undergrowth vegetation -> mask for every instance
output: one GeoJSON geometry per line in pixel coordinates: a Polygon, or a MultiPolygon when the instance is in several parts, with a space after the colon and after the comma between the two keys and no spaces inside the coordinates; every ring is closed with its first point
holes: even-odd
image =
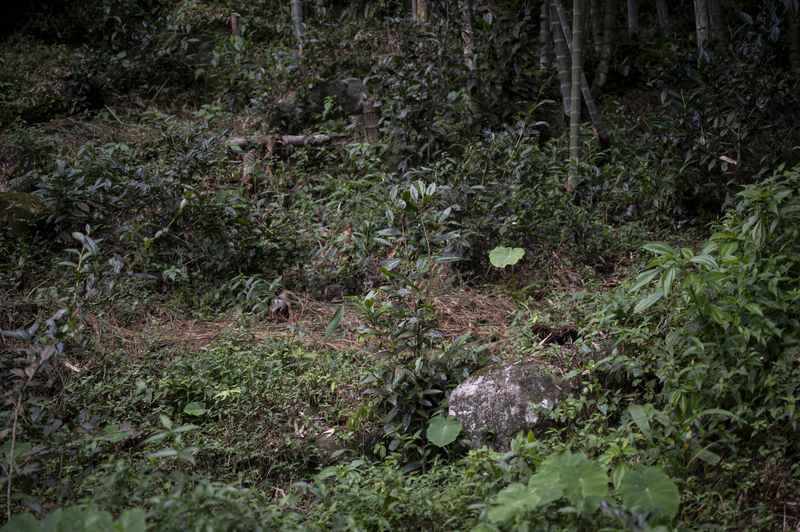
{"type": "MultiPolygon", "coordinates": [[[[796,527],[800,490],[798,463],[798,280],[800,272],[800,172],[797,148],[797,72],[785,69],[787,53],[777,36],[790,9],[766,1],[730,17],[731,37],[697,46],[682,37],[625,36],[611,67],[609,91],[596,99],[609,138],[583,125],[580,162],[568,180],[569,150],[557,75],[539,64],[539,5],[430,4],[430,20],[416,24],[401,3],[319,4],[318,15],[293,30],[289,4],[94,0],[13,11],[28,14],[0,42],[0,396],[0,497],[6,530],[150,530],[773,530],[796,527]],[[564,384],[566,399],[534,405],[533,416],[547,421],[547,430],[517,434],[508,448],[470,448],[461,421],[448,414],[452,392],[470,376],[515,361],[533,362],[564,384]],[[377,138],[366,134],[366,105],[381,116],[377,138]],[[469,36],[456,21],[471,20],[469,36]]],[[[587,49],[586,74],[600,69],[599,49],[587,49]]]]}

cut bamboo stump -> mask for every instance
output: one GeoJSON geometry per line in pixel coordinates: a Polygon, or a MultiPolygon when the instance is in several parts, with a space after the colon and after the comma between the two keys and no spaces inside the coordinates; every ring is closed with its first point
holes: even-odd
{"type": "Polygon", "coordinates": [[[380,113],[380,102],[373,100],[367,100],[363,102],[362,109],[363,120],[364,140],[367,143],[374,143],[380,141],[380,131],[379,127],[380,113]]]}

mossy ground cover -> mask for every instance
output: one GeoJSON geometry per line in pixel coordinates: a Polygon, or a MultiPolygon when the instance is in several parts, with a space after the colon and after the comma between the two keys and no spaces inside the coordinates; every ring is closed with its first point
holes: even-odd
{"type": "MultiPolygon", "coordinates": [[[[297,39],[279,8],[263,2],[240,14],[239,37],[230,36],[230,9],[220,4],[115,4],[105,13],[94,3],[62,31],[91,28],[85,43],[59,42],[44,14],[0,44],[2,194],[33,194],[45,206],[35,216],[0,230],[0,315],[3,395],[2,481],[8,529],[111,530],[576,530],[793,529],[798,525],[796,304],[798,172],[770,141],[771,127],[757,141],[766,170],[751,178],[737,168],[713,165],[694,136],[699,126],[662,101],[664,108],[633,114],[656,94],[643,85],[614,94],[602,108],[613,145],[600,150],[587,133],[579,181],[567,187],[567,139],[559,126],[557,79],[523,60],[517,41],[527,39],[510,14],[483,15],[475,39],[495,46],[468,87],[458,29],[440,15],[422,30],[385,5],[373,6],[366,20],[341,5],[297,39]],[[506,453],[467,450],[460,439],[441,448],[426,436],[431,417],[446,412],[448,392],[471,372],[488,371],[492,361],[525,358],[573,382],[573,398],[546,412],[553,426],[545,439],[521,434],[506,453]],[[381,102],[383,139],[372,144],[359,141],[358,126],[341,115],[335,94],[313,103],[327,85],[356,79],[381,102]],[[273,149],[257,140],[285,133],[345,139],[273,149]],[[489,259],[497,246],[526,251],[522,259],[501,271],[489,259]],[[244,149],[227,141],[234,136],[252,142],[244,149]]],[[[680,59],[642,54],[635,66],[663,85],[686,80],[673,70],[680,59]]],[[[783,106],[783,84],[768,95],[783,106]]]]}

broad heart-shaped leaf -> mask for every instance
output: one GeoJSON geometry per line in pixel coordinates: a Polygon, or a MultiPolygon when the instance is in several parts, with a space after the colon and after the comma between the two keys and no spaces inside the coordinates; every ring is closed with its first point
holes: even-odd
{"type": "Polygon", "coordinates": [[[184,413],[195,416],[201,416],[207,412],[206,406],[204,402],[193,402],[189,404],[184,408],[184,413]]]}
{"type": "Polygon", "coordinates": [[[555,470],[560,476],[560,484],[565,496],[580,514],[589,515],[598,509],[600,501],[607,496],[609,480],[604,468],[599,463],[589,460],[584,453],[572,454],[569,450],[551,454],[540,466],[540,472],[545,473],[555,470]]]}
{"type": "Polygon", "coordinates": [[[535,497],[540,498],[535,504],[536,507],[544,506],[563,497],[563,491],[560,482],[560,475],[558,471],[553,469],[535,474],[531,477],[528,483],[528,491],[535,497]]]}
{"type": "Polygon", "coordinates": [[[2,528],[2,532],[38,532],[42,529],[38,520],[31,513],[15,514],[2,528]]]}
{"type": "Polygon", "coordinates": [[[427,430],[427,437],[429,441],[438,447],[443,447],[453,442],[458,436],[462,429],[462,423],[454,416],[444,416],[440,415],[433,418],[430,423],[427,430]]]}
{"type": "Polygon", "coordinates": [[[499,268],[503,268],[506,266],[516,264],[524,255],[525,251],[521,248],[515,248],[497,247],[492,250],[489,256],[491,264],[499,268]]]}
{"type": "Polygon", "coordinates": [[[530,492],[524,484],[515,483],[510,485],[498,493],[495,503],[490,506],[487,511],[487,517],[490,522],[495,523],[507,522],[520,515],[536,507],[536,496],[530,492]]]}
{"type": "Polygon", "coordinates": [[[147,528],[145,511],[139,508],[124,510],[117,520],[118,526],[123,532],[146,532],[147,528]]]}
{"type": "Polygon", "coordinates": [[[663,471],[655,467],[647,467],[640,471],[636,470],[630,471],[622,479],[619,492],[623,503],[628,509],[640,512],[652,512],[658,510],[657,518],[659,522],[672,519],[677,513],[679,509],[680,495],[676,486],[663,471]]]}

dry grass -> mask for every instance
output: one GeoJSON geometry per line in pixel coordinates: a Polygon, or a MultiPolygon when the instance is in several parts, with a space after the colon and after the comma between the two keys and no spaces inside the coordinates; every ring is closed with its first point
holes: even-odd
{"type": "MultiPolygon", "coordinates": [[[[243,343],[270,341],[298,342],[312,347],[321,348],[328,323],[342,301],[319,302],[304,294],[288,294],[290,309],[288,318],[271,317],[267,312],[257,315],[229,315],[218,320],[195,324],[179,314],[163,309],[150,311],[141,321],[141,330],[135,331],[116,326],[114,320],[107,317],[103,320],[88,318],[87,323],[98,342],[106,346],[108,342],[125,340],[126,357],[134,361],[151,349],[187,352],[195,351],[223,339],[234,339],[243,343]]],[[[468,331],[473,331],[473,342],[488,343],[492,337],[505,337],[517,305],[510,297],[465,291],[439,295],[433,298],[433,305],[440,311],[439,330],[451,341],[468,331]]],[[[357,328],[368,323],[354,306],[348,306],[338,330],[344,334],[324,345],[326,350],[346,350],[358,346],[357,328]]]]}

